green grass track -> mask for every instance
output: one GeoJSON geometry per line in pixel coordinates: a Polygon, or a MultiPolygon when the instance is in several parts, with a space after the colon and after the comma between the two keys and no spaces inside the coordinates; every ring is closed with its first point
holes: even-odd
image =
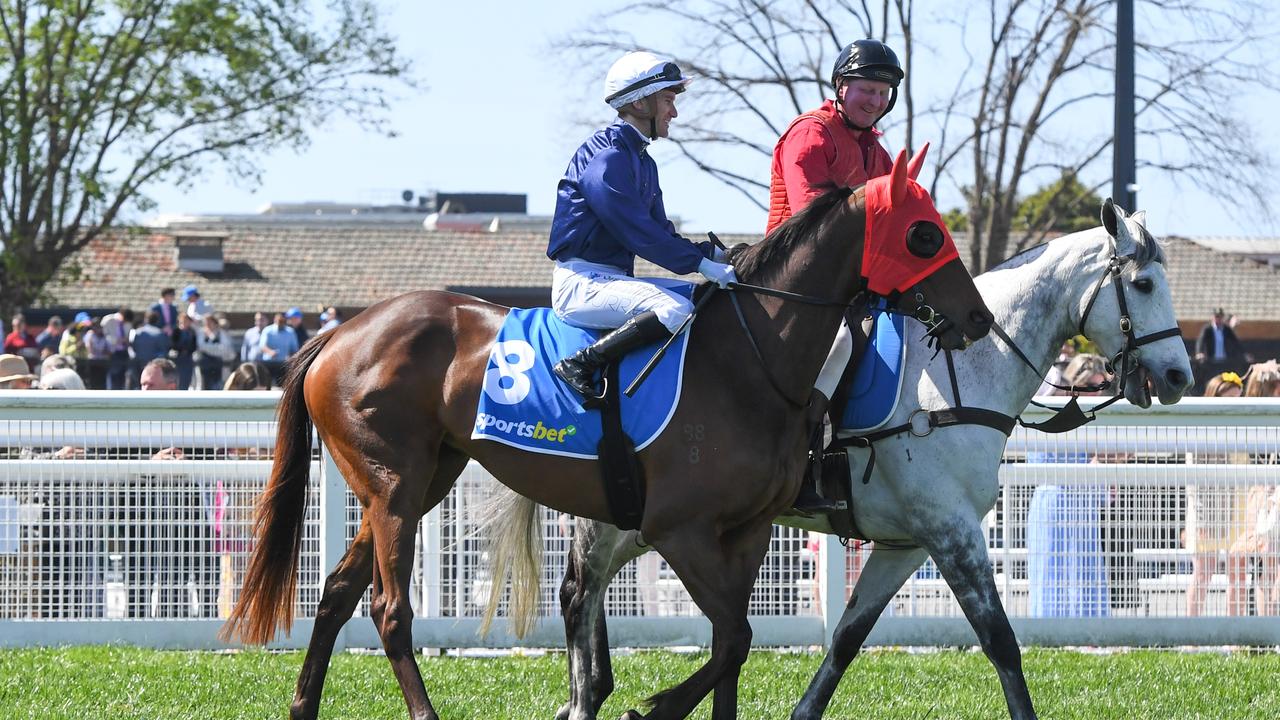
{"type": "MultiPolygon", "coordinates": [[[[32,718],[250,719],[285,718],[302,657],[300,653],[224,653],[157,651],[118,647],[0,650],[0,719],[32,718]]],[[[1047,720],[1280,719],[1280,654],[1137,651],[1098,654],[1064,650],[1028,650],[1023,662],[1039,715],[1047,720]]],[[[977,652],[949,651],[922,653],[872,651],[855,660],[825,717],[833,719],[989,719],[1007,717],[998,681],[984,656],[977,652]]],[[[566,695],[566,668],[563,654],[525,657],[418,657],[432,699],[443,720],[550,720],[566,695]]],[[[328,675],[321,718],[400,719],[407,715],[388,663],[377,655],[338,654],[328,675]]],[[[754,652],[742,675],[739,716],[745,720],[787,717],[822,659],[817,653],[754,652]]],[[[705,660],[705,655],[650,651],[615,656],[618,687],[599,717],[615,718],[653,692],[683,679],[705,660]]],[[[709,718],[709,703],[704,702],[693,717],[709,718]]]]}

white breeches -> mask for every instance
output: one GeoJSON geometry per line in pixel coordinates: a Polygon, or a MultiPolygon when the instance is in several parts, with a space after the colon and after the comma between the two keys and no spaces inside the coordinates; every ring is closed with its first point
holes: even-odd
{"type": "Polygon", "coordinates": [[[853,351],[853,341],[851,332],[846,322],[842,320],[832,346],[816,381],[815,388],[824,394],[829,401],[831,399],[853,351]]]}
{"type": "Polygon", "coordinates": [[[690,284],[686,281],[657,278],[632,278],[616,267],[579,260],[557,261],[552,283],[552,308],[558,317],[574,326],[596,329],[611,329],[620,327],[628,318],[652,310],[667,329],[674,332],[694,308],[691,301],[667,288],[690,284]]]}

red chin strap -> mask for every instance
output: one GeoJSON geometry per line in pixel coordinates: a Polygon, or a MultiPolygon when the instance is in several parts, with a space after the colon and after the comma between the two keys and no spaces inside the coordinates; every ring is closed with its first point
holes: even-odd
{"type": "Polygon", "coordinates": [[[915,181],[928,149],[927,143],[907,165],[905,150],[898,154],[890,175],[871,179],[864,187],[866,223],[861,271],[871,292],[884,296],[904,292],[939,269],[948,262],[959,257],[955,243],[926,190],[915,181]],[[907,246],[908,229],[915,223],[922,221],[934,223],[941,231],[944,237],[942,248],[931,257],[920,257],[912,253],[907,246]]]}

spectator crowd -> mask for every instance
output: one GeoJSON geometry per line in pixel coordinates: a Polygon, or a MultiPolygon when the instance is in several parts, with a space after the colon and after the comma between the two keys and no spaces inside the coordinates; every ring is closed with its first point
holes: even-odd
{"type": "Polygon", "coordinates": [[[230,327],[228,320],[194,285],[184,288],[180,297],[175,288],[162,288],[157,299],[144,313],[125,307],[98,317],[79,311],[68,324],[61,315],[52,315],[40,331],[30,327],[24,314],[16,314],[4,339],[5,373],[16,386],[67,387],[69,373],[48,374],[65,369],[80,379],[79,389],[144,389],[144,370],[153,360],[168,360],[176,374],[172,390],[220,390],[237,374],[266,372],[278,385],[286,361],[313,335],[332,330],[343,321],[336,307],[325,308],[312,328],[307,327],[303,310],[297,306],[272,314],[255,312],[253,325],[239,333],[230,327]],[[243,370],[245,364],[261,364],[265,370],[243,370]],[[15,372],[21,359],[25,372],[15,372]]]}

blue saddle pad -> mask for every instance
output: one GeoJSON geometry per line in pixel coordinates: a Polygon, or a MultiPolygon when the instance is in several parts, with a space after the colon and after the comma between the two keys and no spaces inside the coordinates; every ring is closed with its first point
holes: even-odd
{"type": "Polygon", "coordinates": [[[872,311],[873,325],[868,344],[853,377],[849,400],[842,419],[840,430],[844,432],[868,432],[880,427],[894,414],[900,393],[906,349],[904,342],[905,316],[877,309],[872,311]]]}
{"type": "MultiPolygon", "coordinates": [[[[596,460],[602,433],[601,411],[582,409],[582,398],[552,373],[553,364],[591,343],[608,331],[582,329],[566,324],[546,308],[510,310],[491,349],[472,438],[493,440],[528,451],[596,460]]],[[[623,392],[662,343],[654,343],[629,354],[621,361],[618,372],[623,428],[639,450],[655,439],[667,425],[680,395],[684,360],[689,332],[678,337],[658,365],[630,399],[623,392]]]]}

